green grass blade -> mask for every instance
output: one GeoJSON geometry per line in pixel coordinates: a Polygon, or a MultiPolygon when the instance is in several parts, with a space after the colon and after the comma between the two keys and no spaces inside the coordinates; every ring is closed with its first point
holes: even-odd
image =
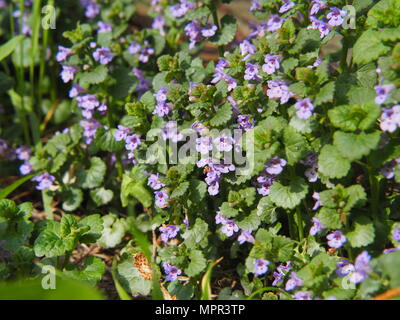
{"type": "Polygon", "coordinates": [[[15,49],[18,45],[24,38],[24,37],[25,36],[21,35],[13,38],[0,47],[0,62],[11,54],[12,54],[15,49]]]}
{"type": "Polygon", "coordinates": [[[115,287],[119,296],[121,300],[132,300],[132,297],[128,294],[119,281],[117,277],[117,263],[116,259],[114,259],[112,265],[111,272],[115,287]]]}
{"type": "Polygon", "coordinates": [[[215,261],[210,263],[205,274],[204,275],[201,281],[201,300],[212,300],[211,281],[212,274],[213,268],[224,258],[220,258],[215,261]]]}
{"type": "Polygon", "coordinates": [[[18,188],[23,184],[38,174],[36,173],[24,177],[16,181],[9,186],[5,187],[7,188],[0,189],[0,200],[4,199],[10,194],[18,188]]]}

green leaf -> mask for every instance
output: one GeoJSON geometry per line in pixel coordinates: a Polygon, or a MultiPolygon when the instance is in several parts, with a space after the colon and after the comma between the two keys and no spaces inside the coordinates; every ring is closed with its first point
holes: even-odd
{"type": "Polygon", "coordinates": [[[86,259],[82,269],[80,269],[75,265],[68,265],[66,269],[63,272],[63,274],[72,279],[84,281],[88,281],[94,283],[95,283],[101,280],[106,270],[106,266],[102,260],[96,257],[91,256],[86,259]]]}
{"type": "Polygon", "coordinates": [[[301,159],[302,159],[306,156],[307,148],[307,142],[304,136],[298,133],[293,127],[289,126],[285,128],[283,137],[285,148],[286,159],[287,159],[289,165],[293,165],[301,159]]]}
{"type": "Polygon", "coordinates": [[[366,156],[373,150],[378,146],[380,139],[380,132],[376,131],[368,134],[363,132],[359,134],[340,132],[342,131],[336,131],[334,134],[334,145],[341,154],[344,157],[350,160],[350,161],[359,160],[364,156],[366,156]]]}
{"type": "Polygon", "coordinates": [[[333,81],[329,82],[322,87],[316,96],[314,101],[314,105],[317,106],[318,106],[324,103],[332,101],[334,96],[335,88],[335,83],[336,82],[333,81]]]}
{"type": "Polygon", "coordinates": [[[124,174],[121,189],[121,198],[122,204],[125,208],[129,202],[129,197],[135,198],[143,204],[143,206],[147,208],[151,206],[153,202],[153,197],[149,190],[144,186],[144,182],[145,181],[141,180],[137,182],[128,175],[124,174]]]}
{"type": "Polygon", "coordinates": [[[294,178],[290,180],[289,185],[284,185],[279,182],[275,182],[271,187],[269,196],[274,203],[279,207],[287,209],[292,209],[299,205],[302,199],[304,199],[308,192],[308,185],[303,178],[298,177],[294,177],[294,178]]]}
{"type": "Polygon", "coordinates": [[[219,211],[221,215],[227,218],[231,218],[236,216],[240,213],[239,212],[237,209],[233,208],[229,202],[224,202],[221,206],[219,211]]]}
{"type": "Polygon", "coordinates": [[[185,246],[190,249],[198,247],[199,245],[202,246],[208,242],[207,238],[208,230],[208,225],[206,222],[199,218],[197,218],[193,227],[185,232],[182,236],[183,239],[185,239],[184,242],[185,246]]]}
{"type": "Polygon", "coordinates": [[[350,161],[342,156],[339,151],[335,146],[331,145],[325,145],[321,150],[320,157],[319,155],[318,162],[319,171],[325,176],[329,178],[341,178],[345,176],[348,172],[350,168],[350,161]]]}
{"type": "Polygon", "coordinates": [[[257,211],[254,211],[237,223],[239,228],[243,230],[255,230],[260,226],[261,222],[260,216],[257,213],[257,211]]]}
{"type": "Polygon", "coordinates": [[[132,73],[130,69],[123,67],[118,67],[111,73],[114,80],[115,78],[115,83],[110,89],[111,94],[114,98],[119,100],[124,98],[128,96],[133,93],[138,83],[137,77],[132,73]]]}
{"type": "Polygon", "coordinates": [[[105,81],[107,77],[108,73],[108,71],[107,67],[103,65],[98,65],[94,70],[82,73],[80,77],[79,78],[81,85],[85,86],[86,85],[95,84],[99,84],[105,81]]]}
{"type": "Polygon", "coordinates": [[[237,24],[236,20],[233,16],[227,15],[225,15],[221,20],[221,30],[217,31],[216,35],[209,39],[210,42],[215,45],[220,46],[228,44],[232,41],[234,40],[236,34],[237,28],[237,24]]]}
{"type": "Polygon", "coordinates": [[[0,201],[0,241],[0,247],[6,250],[13,252],[22,246],[29,238],[34,228],[33,223],[29,220],[33,208],[31,203],[26,203],[22,204],[17,207],[13,201],[5,199],[0,201]]]}
{"type": "Polygon", "coordinates": [[[113,248],[120,244],[126,232],[126,228],[124,223],[122,219],[119,219],[116,215],[112,214],[107,215],[102,217],[103,223],[103,228],[102,232],[101,237],[97,242],[97,244],[104,248],[113,248]]]}
{"type": "Polygon", "coordinates": [[[232,108],[230,104],[231,103],[226,102],[228,103],[224,103],[216,113],[210,120],[210,124],[213,126],[220,126],[227,123],[231,118],[232,116],[232,108]]]}
{"type": "Polygon", "coordinates": [[[71,251],[75,248],[77,243],[78,237],[76,233],[66,234],[62,235],[61,223],[54,221],[48,221],[47,225],[43,231],[39,235],[34,244],[34,248],[36,256],[39,257],[45,256],[48,257],[55,257],[64,255],[67,252],[71,251]]]}
{"type": "Polygon", "coordinates": [[[366,64],[376,59],[385,54],[390,50],[389,46],[383,44],[380,38],[380,31],[374,30],[366,30],[358,39],[355,44],[353,48],[353,61],[358,64],[366,64]]]}
{"type": "Polygon", "coordinates": [[[353,230],[347,233],[346,236],[348,240],[352,247],[357,248],[366,246],[370,244],[374,241],[375,235],[375,231],[373,223],[365,216],[361,216],[354,219],[353,230]]]}
{"type": "Polygon", "coordinates": [[[376,120],[380,114],[380,107],[374,104],[365,104],[361,105],[344,105],[336,107],[328,111],[328,115],[330,120],[334,126],[345,131],[356,131],[357,129],[366,130],[375,124],[376,120]]]}
{"type": "Polygon", "coordinates": [[[69,187],[63,193],[63,201],[62,206],[63,210],[70,212],[71,212],[77,209],[81,204],[83,200],[83,194],[82,189],[69,187]]]}
{"type": "Polygon", "coordinates": [[[101,159],[97,157],[93,157],[90,161],[91,166],[88,170],[84,170],[80,169],[77,173],[77,185],[85,189],[91,189],[95,188],[100,187],[104,179],[106,172],[106,165],[101,159]]]}
{"type": "Polygon", "coordinates": [[[94,189],[90,191],[90,195],[94,202],[95,202],[97,206],[102,206],[108,204],[113,198],[114,194],[112,190],[105,189],[104,187],[99,187],[101,188],[94,189]]]}
{"type": "Polygon", "coordinates": [[[397,252],[393,252],[385,254],[380,256],[377,262],[377,267],[384,277],[388,278],[390,281],[390,287],[394,289],[400,287],[400,268],[398,267],[400,264],[400,251],[395,251],[397,252]]]}
{"type": "Polygon", "coordinates": [[[203,271],[204,271],[207,266],[207,262],[203,254],[200,250],[194,250],[189,253],[189,256],[190,262],[188,266],[184,271],[189,277],[193,277],[199,274],[203,271]]]}
{"type": "Polygon", "coordinates": [[[19,44],[24,38],[24,36],[23,35],[19,35],[14,37],[0,47],[0,62],[3,60],[12,53],[19,44]]]}
{"type": "Polygon", "coordinates": [[[89,230],[83,233],[80,237],[80,242],[85,243],[94,243],[102,236],[103,226],[103,221],[100,215],[98,214],[90,214],[78,222],[78,226],[81,227],[89,227],[89,230]]]}
{"type": "Polygon", "coordinates": [[[342,224],[340,221],[340,216],[337,212],[336,210],[330,208],[322,207],[316,216],[321,223],[325,226],[330,229],[337,229],[341,228],[342,224]]]}
{"type": "Polygon", "coordinates": [[[123,149],[125,144],[124,141],[116,141],[114,134],[116,130],[116,129],[107,130],[107,131],[103,128],[99,128],[96,132],[94,143],[100,150],[104,151],[113,152],[117,152],[123,149]]]}
{"type": "Polygon", "coordinates": [[[183,196],[188,193],[187,192],[189,187],[189,183],[190,182],[187,181],[183,182],[176,188],[174,190],[171,194],[171,198],[178,198],[183,196]]]}
{"type": "Polygon", "coordinates": [[[118,274],[118,278],[121,284],[130,291],[133,295],[140,294],[144,296],[148,295],[150,293],[152,285],[152,280],[147,280],[142,276],[134,265],[132,257],[130,257],[119,264],[118,265],[117,270],[118,274]]]}

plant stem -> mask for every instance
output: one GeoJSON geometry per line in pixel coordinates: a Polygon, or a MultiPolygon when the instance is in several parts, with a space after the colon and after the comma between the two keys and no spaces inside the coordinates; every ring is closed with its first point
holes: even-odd
{"type": "Polygon", "coordinates": [[[287,211],[288,220],[289,224],[289,233],[291,238],[294,239],[296,238],[295,223],[293,215],[293,213],[289,211],[287,211]]]}
{"type": "Polygon", "coordinates": [[[376,219],[378,218],[378,214],[379,194],[379,183],[377,179],[370,169],[369,172],[369,179],[371,191],[371,206],[372,216],[376,219]]]}
{"type": "Polygon", "coordinates": [[[304,238],[304,229],[302,215],[299,206],[296,207],[296,213],[297,223],[298,229],[299,239],[301,242],[304,238]]]}
{"type": "MultiPolygon", "coordinates": [[[[220,32],[221,30],[221,28],[220,23],[218,17],[218,1],[213,1],[213,2],[209,7],[209,8],[212,13],[214,23],[217,27],[220,32]]],[[[218,50],[220,58],[221,56],[222,58],[224,54],[224,50],[223,46],[218,46],[218,50]]]]}

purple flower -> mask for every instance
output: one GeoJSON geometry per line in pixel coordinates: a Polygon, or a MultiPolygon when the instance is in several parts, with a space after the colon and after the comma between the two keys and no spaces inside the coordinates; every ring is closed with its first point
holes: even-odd
{"type": "Polygon", "coordinates": [[[233,89],[237,87],[237,83],[235,79],[229,75],[225,75],[225,78],[224,78],[226,82],[227,86],[228,93],[229,92],[233,90],[233,89]]]}
{"type": "Polygon", "coordinates": [[[380,120],[380,128],[384,131],[390,132],[394,132],[400,124],[400,105],[397,105],[390,109],[386,108],[383,108],[383,111],[380,120]]]}
{"type": "Polygon", "coordinates": [[[95,61],[99,62],[104,65],[108,64],[109,63],[113,60],[114,56],[109,48],[103,47],[102,48],[98,48],[94,53],[93,51],[93,56],[95,60],[95,61]]]}
{"type": "Polygon", "coordinates": [[[140,52],[141,48],[140,44],[135,41],[132,41],[128,49],[129,53],[134,54],[136,54],[140,52]]]}
{"type": "Polygon", "coordinates": [[[94,18],[100,13],[100,9],[98,5],[93,1],[90,1],[86,8],[85,15],[88,18],[94,18]]]}
{"type": "Polygon", "coordinates": [[[309,29],[315,29],[319,30],[320,34],[320,38],[323,38],[329,34],[330,30],[330,26],[326,23],[323,21],[319,20],[316,18],[312,16],[310,18],[312,25],[307,27],[309,29]]]}
{"type": "Polygon", "coordinates": [[[32,178],[32,181],[37,182],[38,182],[38,185],[36,187],[37,190],[42,190],[49,189],[52,185],[55,180],[55,177],[46,172],[44,173],[39,175],[32,178]]]}
{"type": "Polygon", "coordinates": [[[327,235],[328,245],[332,248],[339,248],[343,246],[343,245],[347,240],[346,238],[341,231],[337,230],[327,235]]]}
{"type": "MultiPolygon", "coordinates": [[[[149,61],[149,57],[155,53],[155,50],[152,48],[144,48],[140,51],[139,60],[139,61],[143,63],[147,63],[149,61]]],[[[145,42],[146,44],[148,43],[146,42],[145,42]]]]}
{"type": "Polygon", "coordinates": [[[254,243],[255,240],[253,236],[251,235],[252,231],[253,230],[242,230],[242,231],[238,238],[238,242],[241,244],[246,243],[244,242],[254,243]]]}
{"type": "Polygon", "coordinates": [[[346,276],[355,270],[354,265],[350,263],[347,259],[342,259],[335,265],[337,266],[336,273],[339,277],[344,277],[346,276]]]}
{"type": "Polygon", "coordinates": [[[310,235],[313,236],[314,236],[321,231],[326,228],[316,217],[312,217],[313,225],[310,229],[310,235]]]}
{"type": "Polygon", "coordinates": [[[167,206],[168,204],[168,198],[169,198],[168,194],[166,190],[163,190],[155,192],[155,196],[156,200],[155,203],[158,207],[162,208],[167,206]]]}
{"type": "Polygon", "coordinates": [[[392,233],[392,236],[394,240],[400,242],[400,228],[395,228],[392,233]]]}
{"type": "Polygon", "coordinates": [[[268,161],[265,166],[266,167],[266,171],[267,173],[272,175],[276,175],[280,174],[283,170],[283,167],[285,167],[287,163],[288,162],[284,159],[275,156],[268,161]]]}
{"type": "Polygon", "coordinates": [[[313,0],[312,2],[312,6],[310,12],[310,14],[311,16],[316,14],[322,9],[326,8],[327,6],[327,5],[325,1],[317,0],[313,0]]]}
{"type": "Polygon", "coordinates": [[[161,104],[167,101],[167,92],[168,92],[166,87],[162,87],[152,96],[154,96],[158,104],[161,104]]]}
{"type": "Polygon", "coordinates": [[[27,175],[33,171],[33,168],[31,164],[27,162],[26,162],[20,166],[19,170],[22,175],[27,175]]]}
{"type": "Polygon", "coordinates": [[[15,150],[15,153],[18,159],[22,161],[28,161],[30,159],[32,151],[27,147],[25,146],[21,146],[15,150]]]}
{"type": "Polygon", "coordinates": [[[214,142],[218,151],[223,152],[227,152],[231,151],[235,142],[233,138],[223,133],[222,135],[214,139],[214,142]]]}
{"type": "Polygon", "coordinates": [[[259,186],[257,189],[257,192],[261,195],[265,196],[269,195],[270,189],[274,182],[277,181],[277,178],[271,175],[266,175],[262,176],[259,176],[257,179],[259,186]]]}
{"type": "Polygon", "coordinates": [[[246,67],[245,72],[244,79],[249,81],[252,80],[257,81],[261,81],[261,79],[258,74],[260,67],[256,65],[250,63],[246,63],[246,67]]]}
{"type": "Polygon", "coordinates": [[[63,68],[60,75],[64,83],[68,83],[68,82],[73,80],[75,75],[78,70],[79,69],[75,66],[69,65],[63,65],[63,68]]]}
{"type": "Polygon", "coordinates": [[[203,37],[211,37],[215,35],[218,28],[217,26],[210,23],[207,23],[204,28],[201,29],[201,33],[203,37]]]}
{"type": "Polygon", "coordinates": [[[153,114],[155,114],[161,117],[167,116],[170,112],[172,108],[172,105],[168,103],[163,103],[161,104],[157,104],[153,112],[153,114]]]}
{"type": "Polygon", "coordinates": [[[171,14],[176,18],[182,17],[183,16],[190,10],[194,9],[196,6],[196,4],[192,2],[189,2],[185,0],[181,0],[179,4],[176,4],[169,7],[171,14]]]}
{"type": "Polygon", "coordinates": [[[384,250],[383,253],[385,254],[393,252],[398,251],[400,250],[400,246],[399,246],[395,248],[389,248],[384,250]]]}
{"type": "Polygon", "coordinates": [[[150,174],[148,178],[148,182],[147,184],[154,190],[158,190],[164,187],[166,185],[162,183],[159,178],[159,174],[157,173],[155,174],[150,174]]]}
{"type": "Polygon", "coordinates": [[[206,137],[201,137],[196,139],[196,151],[202,154],[207,154],[213,149],[212,138],[208,136],[204,136],[206,137]]]}
{"type": "Polygon", "coordinates": [[[143,94],[148,91],[151,86],[151,84],[144,76],[144,72],[137,68],[133,68],[132,71],[136,77],[137,77],[139,82],[137,86],[136,85],[136,90],[139,94],[139,97],[143,94]]]}
{"type": "Polygon", "coordinates": [[[377,96],[375,99],[375,103],[379,105],[384,103],[385,101],[388,97],[390,93],[394,88],[394,85],[392,84],[387,84],[389,85],[375,86],[374,88],[377,95],[377,96]]]}
{"type": "Polygon", "coordinates": [[[165,20],[162,16],[158,16],[154,18],[152,25],[152,29],[159,30],[161,36],[165,36],[165,29],[164,31],[165,24],[165,20]]]}
{"type": "Polygon", "coordinates": [[[116,141],[120,141],[125,140],[130,133],[131,133],[131,129],[128,128],[122,125],[118,125],[118,131],[117,129],[114,133],[114,136],[116,140],[116,141]]]}
{"type": "Polygon", "coordinates": [[[267,31],[272,33],[278,31],[281,27],[285,19],[281,18],[280,16],[275,14],[276,15],[272,15],[270,19],[267,21],[267,25],[266,29],[267,31]]]}
{"type": "Polygon", "coordinates": [[[134,135],[130,135],[125,138],[126,145],[125,148],[130,151],[133,151],[137,149],[141,144],[140,135],[136,134],[132,134],[134,135]]]}
{"type": "Polygon", "coordinates": [[[305,172],[305,176],[306,176],[308,181],[311,182],[315,182],[317,181],[319,176],[317,170],[319,168],[315,167],[310,167],[312,168],[308,168],[305,172]]]}
{"type": "Polygon", "coordinates": [[[255,46],[252,44],[247,40],[243,40],[240,44],[239,46],[240,48],[241,54],[244,58],[243,57],[243,61],[248,60],[252,54],[254,54],[256,50],[255,46]]]}
{"type": "Polygon", "coordinates": [[[301,119],[307,119],[311,117],[312,115],[312,111],[314,110],[314,106],[309,98],[305,98],[305,99],[298,100],[294,107],[297,110],[296,115],[301,119]]]}
{"type": "Polygon", "coordinates": [[[254,11],[263,9],[262,8],[262,7],[259,1],[260,0],[252,0],[251,6],[247,9],[250,11],[254,11]]]}
{"type": "Polygon", "coordinates": [[[382,174],[385,178],[390,179],[394,178],[395,174],[395,170],[397,166],[398,166],[400,162],[400,158],[398,158],[391,161],[387,162],[381,170],[381,171],[382,174]]]}
{"type": "Polygon", "coordinates": [[[239,115],[237,119],[237,121],[240,127],[246,131],[250,130],[250,129],[254,128],[254,119],[250,118],[250,115],[239,115]]]}
{"type": "Polygon", "coordinates": [[[280,7],[279,12],[279,13],[283,13],[289,10],[295,6],[295,3],[293,1],[287,0],[283,0],[284,2],[284,4],[280,7]]]}
{"type": "Polygon", "coordinates": [[[163,267],[165,272],[167,275],[166,280],[171,282],[177,280],[178,276],[182,274],[182,271],[176,267],[167,263],[163,263],[163,267]]]}
{"type": "Polygon", "coordinates": [[[98,33],[112,32],[112,28],[111,24],[101,21],[100,21],[97,23],[98,27],[98,33]]]}
{"type": "Polygon", "coordinates": [[[279,55],[272,55],[268,54],[266,55],[265,56],[265,63],[262,67],[262,70],[266,73],[270,75],[276,72],[280,67],[280,62],[282,57],[279,55]]]}
{"type": "Polygon", "coordinates": [[[276,98],[280,99],[280,103],[283,104],[287,102],[294,95],[289,90],[288,86],[286,82],[281,80],[271,80],[267,82],[269,88],[267,91],[267,96],[270,98],[276,98]]]}
{"type": "Polygon", "coordinates": [[[345,17],[347,13],[346,12],[345,10],[340,10],[339,8],[335,7],[330,7],[331,11],[328,13],[327,18],[328,20],[329,18],[328,24],[332,26],[338,26],[342,24],[344,20],[343,17],[345,17]]]}
{"type": "Polygon", "coordinates": [[[221,232],[225,234],[228,237],[230,237],[235,233],[239,231],[239,227],[237,225],[234,221],[235,220],[227,220],[223,225],[221,228],[221,232]]]}
{"type": "Polygon", "coordinates": [[[67,58],[73,54],[73,53],[72,49],[63,47],[64,46],[58,46],[58,52],[56,56],[57,63],[58,62],[65,62],[67,58]]]}
{"type": "Polygon", "coordinates": [[[256,259],[254,263],[254,272],[256,277],[257,277],[264,274],[268,271],[268,266],[270,262],[264,259],[256,259]]]}
{"type": "Polygon", "coordinates": [[[367,251],[364,251],[356,257],[355,263],[354,265],[355,271],[351,273],[349,277],[349,281],[355,284],[357,284],[363,282],[368,276],[371,271],[371,267],[369,265],[371,258],[367,251]]]}
{"type": "Polygon", "coordinates": [[[294,289],[303,285],[303,281],[299,278],[296,272],[291,272],[290,277],[290,279],[286,282],[285,289],[286,291],[290,291],[294,289]]]}
{"type": "Polygon", "coordinates": [[[175,225],[167,225],[169,226],[164,226],[159,228],[159,230],[161,233],[161,238],[163,242],[168,242],[170,238],[171,239],[172,239],[176,237],[180,229],[180,227],[175,225]]]}
{"type": "Polygon", "coordinates": [[[193,49],[195,48],[195,44],[203,40],[201,25],[199,21],[195,20],[185,26],[184,30],[186,35],[189,39],[190,40],[189,49],[193,49]]]}
{"type": "Polygon", "coordinates": [[[317,210],[321,205],[322,207],[322,203],[320,199],[319,193],[315,192],[314,192],[312,196],[312,198],[316,200],[316,202],[313,207],[312,210],[317,210]]]}
{"type": "Polygon", "coordinates": [[[170,139],[172,142],[177,143],[178,141],[182,141],[184,138],[182,134],[178,132],[177,123],[174,121],[168,121],[166,124],[164,129],[162,129],[162,136],[164,140],[166,140],[170,139]]]}
{"type": "Polygon", "coordinates": [[[85,88],[84,90],[80,85],[75,83],[72,87],[69,92],[69,96],[70,98],[74,98],[85,92],[85,88]]]}
{"type": "Polygon", "coordinates": [[[274,286],[276,286],[282,282],[286,274],[290,272],[292,268],[291,262],[289,261],[285,264],[287,265],[282,264],[278,266],[277,271],[276,270],[273,274],[274,280],[272,284],[274,286]]]}
{"type": "Polygon", "coordinates": [[[294,299],[297,300],[312,300],[312,293],[307,291],[300,291],[296,292],[293,296],[294,299]]]}
{"type": "Polygon", "coordinates": [[[84,130],[83,135],[85,137],[85,141],[87,145],[91,144],[91,143],[94,139],[97,129],[101,127],[101,124],[97,121],[93,119],[89,119],[91,120],[84,120],[80,121],[81,128],[82,126],[84,130]]]}

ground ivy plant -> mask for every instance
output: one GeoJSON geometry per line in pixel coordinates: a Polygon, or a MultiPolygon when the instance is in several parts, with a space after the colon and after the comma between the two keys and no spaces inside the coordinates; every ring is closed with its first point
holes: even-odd
{"type": "MultiPolygon", "coordinates": [[[[0,156],[10,172],[17,166],[21,175],[32,181],[35,191],[31,201],[39,201],[39,205],[4,199],[12,192],[0,191],[0,261],[0,275],[3,280],[23,276],[38,277],[44,264],[55,266],[63,276],[96,284],[110,273],[120,296],[174,299],[370,299],[399,287],[400,241],[399,187],[400,175],[400,36],[400,0],[295,0],[253,0],[248,5],[254,19],[247,34],[239,33],[236,17],[220,9],[235,5],[235,1],[152,0],[147,7],[147,18],[143,20],[143,7],[127,0],[81,0],[79,13],[72,14],[66,21],[62,35],[49,45],[45,63],[59,74],[56,98],[49,90],[31,98],[28,93],[11,83],[6,69],[0,77],[10,87],[3,93],[5,114],[18,114],[19,135],[8,139],[9,124],[2,120],[0,156]],[[32,111],[38,110],[28,132],[23,131],[24,115],[19,105],[24,101],[32,111]],[[97,248],[112,257],[89,255],[77,260],[78,251],[88,246],[97,248]],[[45,123],[38,132],[31,128],[36,121],[45,123]],[[211,290],[204,290],[207,281],[211,290]]],[[[23,41],[35,42],[34,22],[31,18],[36,7],[28,1],[0,1],[0,7],[16,10],[13,15],[25,29],[23,41]]],[[[19,54],[8,41],[0,50],[0,57],[5,68],[13,68],[19,54]]],[[[10,12],[0,14],[0,21],[7,24],[10,12]]],[[[59,4],[58,16],[62,19],[63,5],[59,4]]]]}

